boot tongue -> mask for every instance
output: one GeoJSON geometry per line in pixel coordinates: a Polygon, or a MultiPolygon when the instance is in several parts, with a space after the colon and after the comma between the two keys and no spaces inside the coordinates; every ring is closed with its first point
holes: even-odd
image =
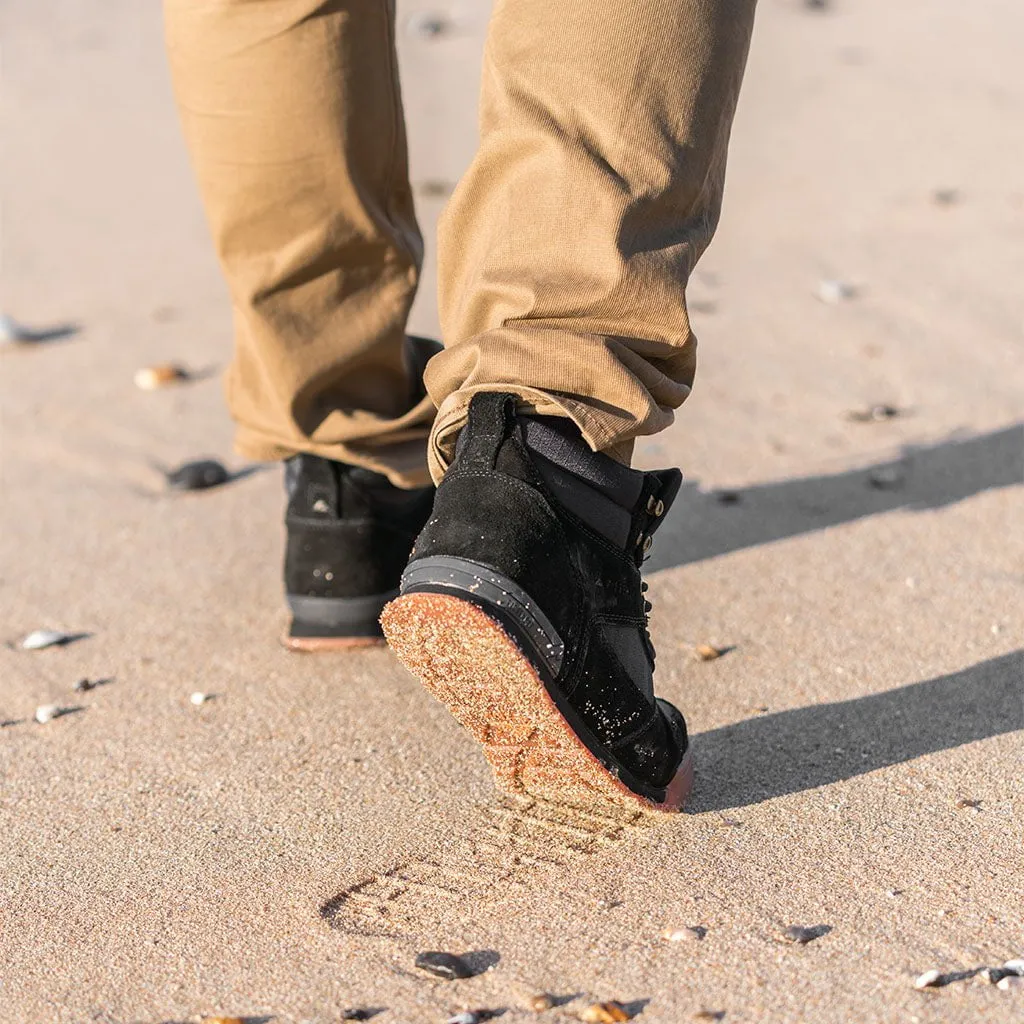
{"type": "Polygon", "coordinates": [[[573,421],[558,417],[523,417],[522,422],[523,439],[530,450],[571,475],[582,480],[624,509],[634,508],[644,487],[644,473],[632,470],[603,453],[592,451],[583,439],[579,429],[573,421]]]}

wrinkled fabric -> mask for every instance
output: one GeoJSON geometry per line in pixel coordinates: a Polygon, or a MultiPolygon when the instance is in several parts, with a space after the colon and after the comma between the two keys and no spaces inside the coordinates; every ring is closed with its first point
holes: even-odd
{"type": "Polygon", "coordinates": [[[439,235],[439,290],[444,350],[427,363],[425,396],[404,330],[423,256],[413,205],[394,43],[393,0],[165,0],[168,50],[181,118],[233,306],[236,342],[226,387],[241,453],[276,460],[302,451],[364,466],[409,487],[443,475],[474,392],[512,391],[527,411],[572,418],[591,447],[627,462],[634,437],[664,429],[693,386],[696,345],[686,312],[685,285],[719,218],[729,133],[753,23],[754,0],[497,0],[489,29],[482,84],[480,149],[442,218],[439,235]]]}

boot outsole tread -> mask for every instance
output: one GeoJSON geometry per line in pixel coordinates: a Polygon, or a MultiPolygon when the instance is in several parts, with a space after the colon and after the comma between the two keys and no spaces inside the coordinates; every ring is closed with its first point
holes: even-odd
{"type": "Polygon", "coordinates": [[[656,803],[634,792],[606,768],[577,736],[552,700],[536,668],[500,623],[475,604],[448,594],[410,593],[394,600],[385,607],[380,620],[388,643],[401,662],[480,744],[502,792],[585,808],[611,803],[648,811],[674,812],[682,809],[693,783],[692,755],[688,749],[677,772],[666,787],[664,801],[656,803]]]}

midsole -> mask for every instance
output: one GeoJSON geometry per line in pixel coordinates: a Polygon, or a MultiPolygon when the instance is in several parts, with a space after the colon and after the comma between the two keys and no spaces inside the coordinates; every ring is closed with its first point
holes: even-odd
{"type": "Polygon", "coordinates": [[[555,627],[527,593],[514,582],[487,566],[455,556],[430,556],[411,562],[402,578],[400,591],[404,594],[427,588],[444,588],[465,593],[488,605],[493,605],[518,626],[522,635],[554,679],[560,671],[564,655],[564,644],[555,627]]]}
{"type": "Polygon", "coordinates": [[[295,618],[307,624],[328,627],[354,626],[369,622],[376,622],[384,606],[398,595],[398,590],[389,593],[348,598],[323,597],[303,595],[288,595],[287,600],[295,618]]]}

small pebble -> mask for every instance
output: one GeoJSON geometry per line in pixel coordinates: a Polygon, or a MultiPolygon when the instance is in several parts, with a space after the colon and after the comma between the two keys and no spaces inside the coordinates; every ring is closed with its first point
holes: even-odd
{"type": "Polygon", "coordinates": [[[955,205],[960,199],[960,193],[958,189],[954,188],[938,188],[932,194],[932,199],[936,205],[945,206],[955,205]]]}
{"type": "Polygon", "coordinates": [[[975,799],[961,798],[957,800],[955,805],[957,809],[968,809],[979,810],[981,807],[981,801],[975,799]]]}
{"type": "Polygon", "coordinates": [[[246,1024],[245,1019],[241,1017],[233,1016],[215,1016],[211,1017],[205,1017],[201,1019],[201,1024],[246,1024]]]}
{"type": "Polygon", "coordinates": [[[45,724],[60,716],[64,713],[64,709],[60,706],[56,704],[48,704],[37,707],[34,717],[36,722],[40,724],[45,724]]]}
{"type": "Polygon", "coordinates": [[[1024,958],[1016,958],[1007,961],[1002,965],[1003,969],[1014,974],[1015,975],[1024,977],[1024,958]]]}
{"type": "Polygon", "coordinates": [[[1013,990],[1024,990],[1024,977],[1016,975],[1011,975],[1002,978],[997,984],[997,988],[1004,991],[1013,990]]]}
{"type": "Polygon", "coordinates": [[[344,1021],[366,1021],[371,1019],[375,1015],[373,1011],[363,1008],[350,1008],[343,1011],[341,1019],[344,1021]]]}
{"type": "Polygon", "coordinates": [[[920,990],[932,987],[938,987],[941,983],[942,973],[936,969],[932,969],[921,974],[914,982],[914,988],[920,990]]]}
{"type": "Polygon", "coordinates": [[[722,656],[724,650],[709,644],[698,644],[693,648],[694,654],[697,660],[704,662],[715,660],[722,656]]]}
{"type": "Polygon", "coordinates": [[[715,500],[722,505],[739,505],[742,501],[742,496],[740,492],[728,490],[724,490],[715,492],[715,500]]]}
{"type": "Polygon", "coordinates": [[[846,413],[846,417],[850,422],[879,422],[901,416],[901,410],[894,406],[885,404],[877,404],[864,409],[852,410],[846,413]]]}
{"type": "Polygon", "coordinates": [[[170,490],[186,491],[203,490],[224,484],[229,478],[229,473],[222,464],[214,460],[198,460],[183,464],[175,469],[165,473],[166,482],[170,490]]]}
{"type": "Polygon", "coordinates": [[[552,1008],[555,1004],[553,997],[547,993],[541,993],[530,997],[527,1001],[528,1008],[534,1012],[540,1013],[552,1008]]]}
{"type": "Polygon", "coordinates": [[[416,189],[419,194],[426,198],[444,198],[451,194],[454,190],[454,185],[449,181],[431,179],[422,181],[417,184],[416,189]]]}
{"type": "Polygon", "coordinates": [[[447,33],[451,27],[449,22],[439,15],[427,13],[419,13],[410,17],[407,22],[407,30],[412,34],[427,38],[435,38],[447,33]]]}
{"type": "Polygon", "coordinates": [[[36,630],[26,636],[21,643],[22,650],[38,650],[53,646],[59,646],[67,644],[78,638],[81,634],[72,634],[64,632],[51,630],[36,630]]]}
{"type": "Polygon", "coordinates": [[[823,936],[829,929],[824,926],[805,927],[805,926],[792,925],[785,928],[782,933],[782,937],[787,941],[796,944],[805,945],[823,936]]]}
{"type": "Polygon", "coordinates": [[[481,1022],[490,1020],[498,1014],[494,1011],[483,1009],[464,1011],[454,1015],[446,1020],[445,1024],[479,1024],[481,1022]]]}
{"type": "Polygon", "coordinates": [[[882,490],[894,490],[899,488],[904,482],[905,477],[902,471],[895,467],[884,466],[871,471],[868,478],[869,485],[875,489],[882,490]]]}
{"type": "Polygon", "coordinates": [[[827,304],[837,304],[844,300],[852,298],[856,295],[856,288],[845,282],[833,279],[825,279],[820,281],[817,290],[817,296],[819,300],[827,304]]]}
{"type": "Polygon", "coordinates": [[[434,951],[429,951],[418,954],[415,959],[415,966],[439,978],[446,980],[464,979],[472,977],[474,973],[465,961],[451,953],[434,951]]]}
{"type": "Polygon", "coordinates": [[[705,937],[707,933],[707,929],[702,926],[690,926],[678,929],[665,929],[662,933],[662,938],[667,941],[674,942],[689,940],[702,941],[705,937]]]}
{"type": "Polygon", "coordinates": [[[998,967],[985,967],[979,972],[978,976],[991,984],[995,985],[1005,977],[1012,973],[998,967]]]}
{"type": "Polygon", "coordinates": [[[822,11],[827,10],[829,6],[829,0],[804,0],[804,5],[807,9],[822,11]]]}
{"type": "Polygon", "coordinates": [[[32,340],[32,332],[21,325],[10,316],[6,314],[0,314],[0,344],[14,344],[27,342],[32,340]]]}
{"type": "Polygon", "coordinates": [[[693,1016],[694,1020],[715,1021],[720,1021],[725,1018],[726,1012],[722,1010],[716,1010],[702,1009],[695,1012],[693,1016]]]}
{"type": "Polygon", "coordinates": [[[190,375],[183,367],[173,364],[162,364],[155,366],[142,368],[135,373],[134,380],[136,387],[143,390],[154,390],[188,380],[190,375]]]}
{"type": "Polygon", "coordinates": [[[630,1020],[631,1016],[619,1001],[612,1000],[605,1002],[595,1003],[585,1008],[580,1015],[580,1020],[592,1024],[614,1024],[630,1020]]]}
{"type": "Polygon", "coordinates": [[[87,678],[83,677],[76,682],[73,687],[73,692],[87,692],[96,687],[97,683],[87,678]]]}
{"type": "Polygon", "coordinates": [[[190,702],[197,707],[202,705],[211,699],[211,694],[196,691],[190,697],[190,702]]]}

